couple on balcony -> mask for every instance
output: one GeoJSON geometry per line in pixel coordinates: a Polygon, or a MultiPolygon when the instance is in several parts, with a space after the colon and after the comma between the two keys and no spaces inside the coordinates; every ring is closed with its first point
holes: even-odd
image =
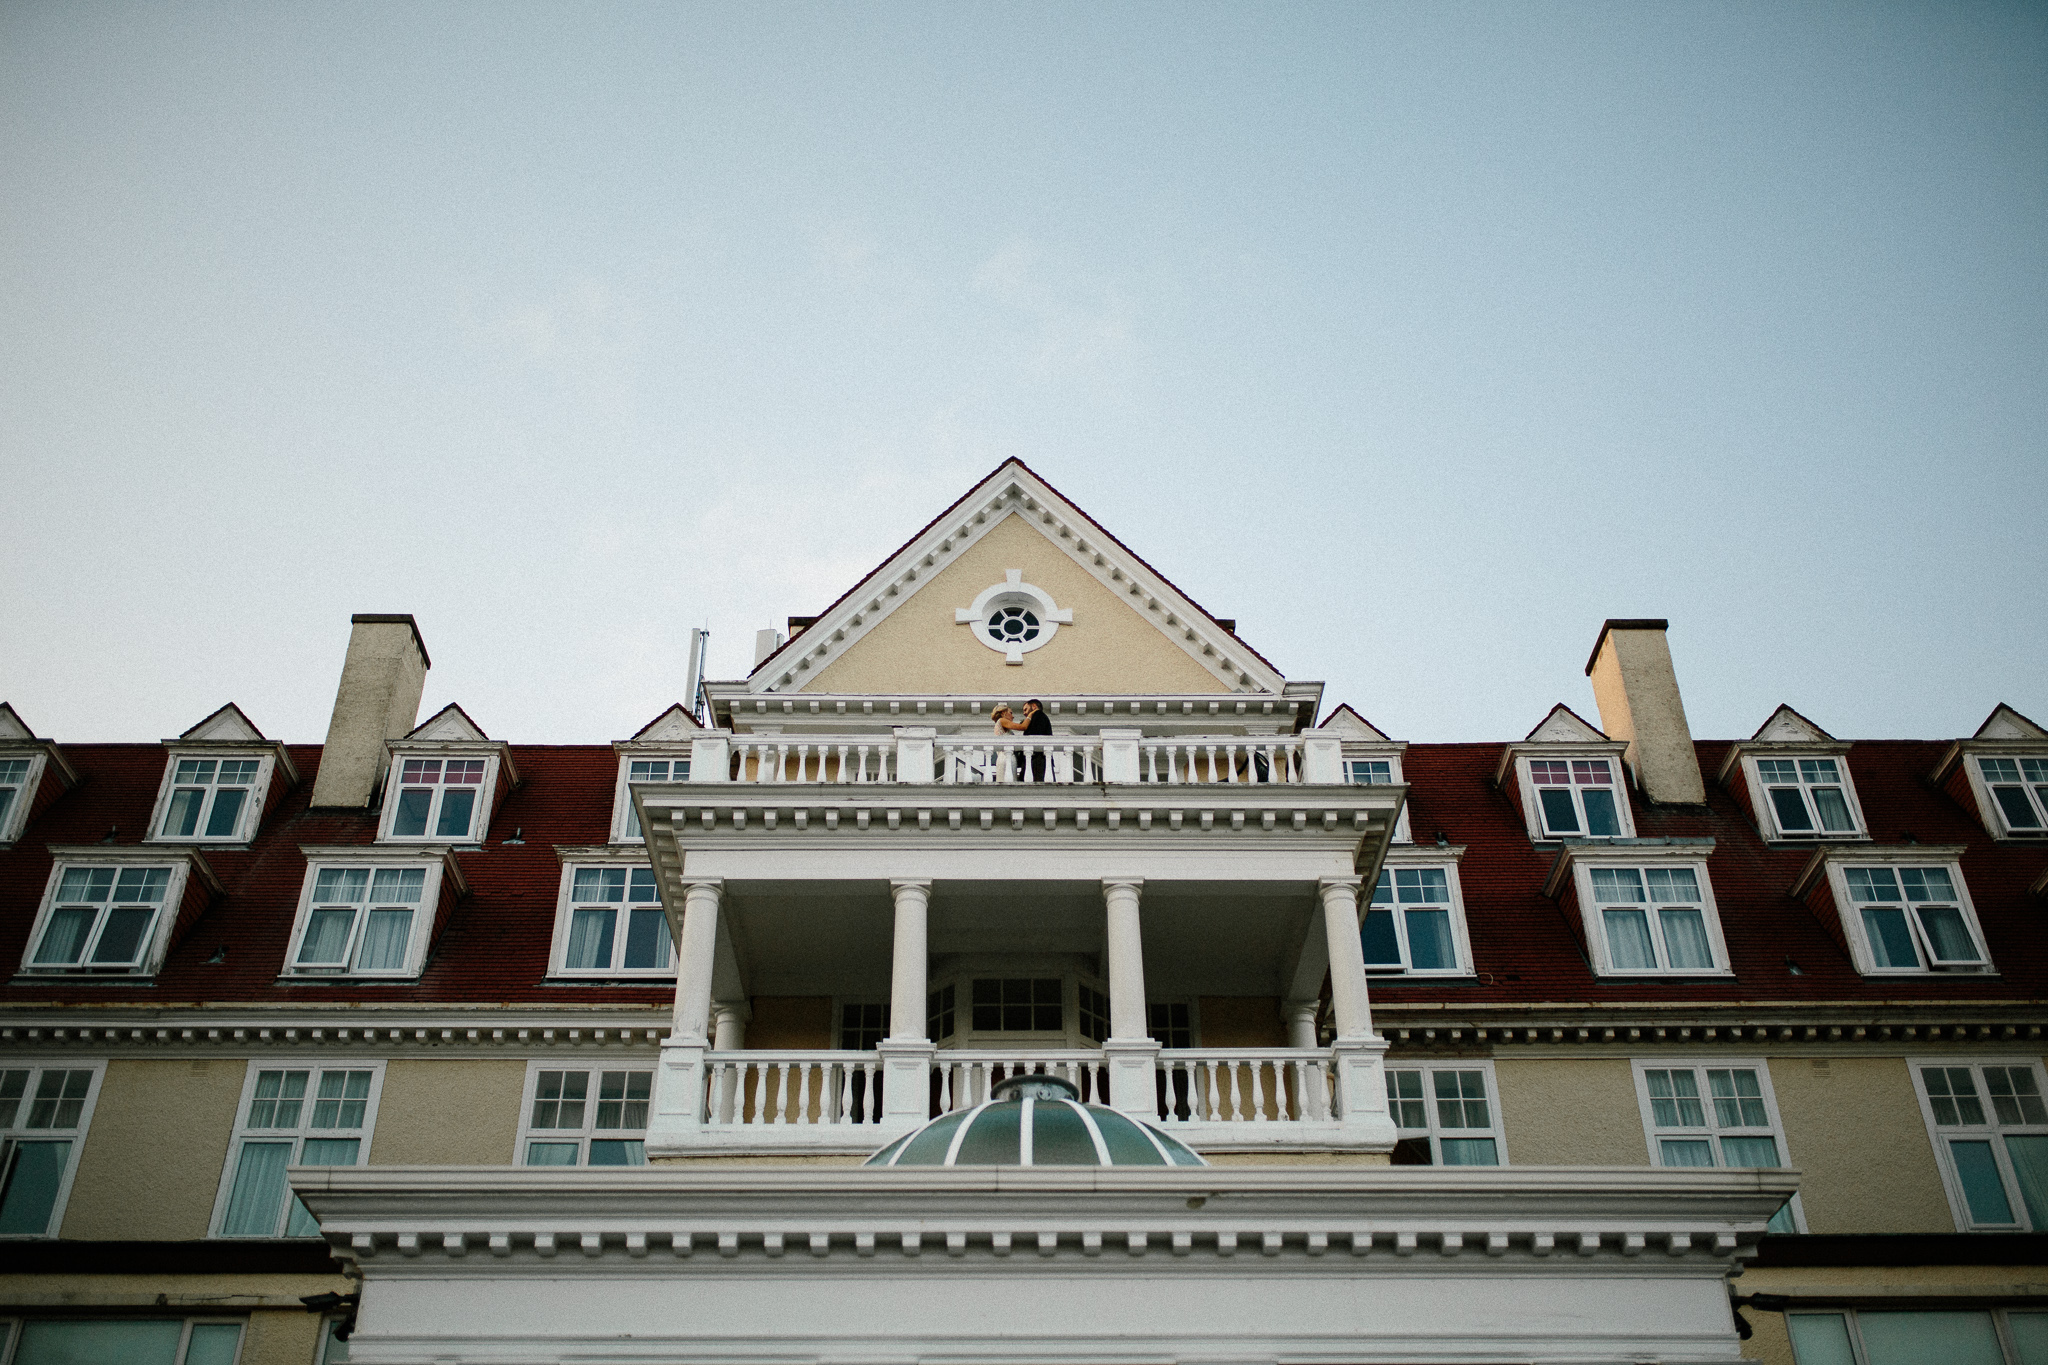
{"type": "MultiPolygon", "coordinates": [[[[1023,720],[1017,719],[1008,703],[999,705],[990,714],[998,737],[1010,733],[1021,733],[1029,737],[1053,735],[1052,726],[1041,701],[1032,698],[1024,703],[1023,720]]],[[[1033,782],[1044,782],[1046,772],[1046,754],[1041,750],[1030,755],[1033,782]]],[[[1016,780],[1023,781],[1026,759],[1025,753],[1020,752],[1015,756],[1016,780]]]]}

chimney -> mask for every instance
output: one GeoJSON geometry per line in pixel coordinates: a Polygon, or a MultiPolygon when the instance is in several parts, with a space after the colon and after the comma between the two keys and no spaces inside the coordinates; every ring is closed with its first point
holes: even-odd
{"type": "Polygon", "coordinates": [[[1610,737],[1628,742],[1625,756],[1641,790],[1651,801],[1664,804],[1704,804],[1705,792],[1666,638],[1667,620],[1611,619],[1605,622],[1585,670],[1594,690],[1603,728],[1610,737]]]}
{"type": "Polygon", "coordinates": [[[754,665],[757,669],[764,661],[785,643],[785,637],[780,632],[770,628],[757,631],[756,636],[754,665]]]}
{"type": "Polygon", "coordinates": [[[415,726],[429,659],[413,617],[408,614],[359,614],[352,616],[352,630],[328,733],[309,805],[318,808],[367,808],[384,774],[387,758],[386,742],[409,733],[415,726]]]}

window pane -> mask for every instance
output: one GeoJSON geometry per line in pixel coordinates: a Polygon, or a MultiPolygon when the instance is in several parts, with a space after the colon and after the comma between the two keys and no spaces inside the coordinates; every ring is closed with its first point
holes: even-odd
{"type": "Polygon", "coordinates": [[[1853,832],[1854,826],[1843,792],[1837,787],[1816,787],[1811,793],[1824,830],[1828,832],[1853,832]]]}
{"type": "Polygon", "coordinates": [[[1710,1167],[1714,1165],[1711,1145],[1704,1139],[1661,1139],[1660,1144],[1662,1163],[1665,1167],[1710,1167]]]}
{"type": "Polygon", "coordinates": [[[1925,1365],[1929,1362],[1940,1362],[1944,1365],[2003,1365],[2004,1359],[1989,1312],[1947,1311],[1908,1312],[1866,1311],[1858,1313],[1858,1324],[1869,1365],[1925,1365]]]}
{"type": "Polygon", "coordinates": [[[1798,1365],[1858,1365],[1849,1338],[1845,1316],[1838,1313],[1799,1313],[1787,1315],[1786,1322],[1798,1365]]]}
{"type": "Polygon", "coordinates": [[[1701,901],[1696,874],[1692,868],[1652,868],[1645,871],[1650,899],[1655,902],[1696,904],[1701,901]]]}
{"type": "Polygon", "coordinates": [[[91,960],[97,964],[113,965],[134,963],[140,955],[147,930],[155,916],[154,908],[114,907],[108,914],[106,922],[92,951],[91,960]]]}
{"type": "Polygon", "coordinates": [[[433,794],[430,789],[414,788],[402,790],[399,794],[392,829],[393,835],[403,837],[421,836],[425,833],[433,794]]]}
{"type": "Polygon", "coordinates": [[[1365,963],[1369,966],[1383,966],[1398,967],[1402,965],[1399,950],[1393,912],[1385,910],[1368,910],[1360,933],[1365,963]]]}
{"type": "Polygon", "coordinates": [[[1973,1223],[1989,1225],[2008,1225],[2015,1222],[1989,1140],[1953,1141],[1949,1144],[1959,1181],[1963,1188],[1973,1223]]]}
{"type": "Polygon", "coordinates": [[[30,1141],[17,1144],[12,1168],[8,1173],[4,1192],[0,1192],[0,1234],[23,1234],[41,1236],[50,1231],[49,1224],[71,1145],[70,1141],[30,1141]]]}
{"type": "Polygon", "coordinates": [[[2030,1223],[2036,1231],[2048,1230],[2048,1135],[2028,1135],[2014,1134],[2005,1136],[2008,1155],[2030,1223]]]}
{"type": "Polygon", "coordinates": [[[437,828],[437,836],[448,838],[465,838],[469,836],[475,803],[475,791],[467,789],[451,789],[445,791],[437,828]]]}
{"type": "Polygon", "coordinates": [[[1777,819],[1779,830],[1783,832],[1811,832],[1814,828],[1812,820],[1807,811],[1803,795],[1798,788],[1770,788],[1769,793],[1777,819]]]}
{"type": "Polygon", "coordinates": [[[1695,909],[1666,908],[1659,912],[1670,966],[1677,969],[1711,969],[1713,965],[1711,945],[1705,930],[1702,913],[1695,909]]]}
{"type": "Polygon", "coordinates": [[[56,910],[51,916],[41,944],[34,958],[35,964],[58,965],[77,963],[82,955],[85,939],[96,914],[94,910],[82,906],[56,910]]]}
{"type": "Polygon", "coordinates": [[[326,868],[318,871],[313,896],[313,904],[359,903],[365,895],[369,879],[369,869],[326,868]]]}
{"type": "Polygon", "coordinates": [[[208,817],[206,833],[209,837],[228,837],[235,834],[247,793],[244,789],[224,788],[216,791],[212,807],[208,817]]]}
{"type": "Polygon", "coordinates": [[[1908,902],[1953,902],[1956,898],[1952,882],[1945,868],[1902,868],[1898,873],[1908,902]]]}
{"type": "Polygon", "coordinates": [[[643,1140],[592,1139],[591,1143],[588,1164],[592,1166],[643,1166],[646,1164],[643,1140]]]}
{"type": "Polygon", "coordinates": [[[357,960],[358,969],[368,971],[403,970],[406,962],[412,911],[405,909],[375,909],[369,914],[357,960]]]}
{"type": "Polygon", "coordinates": [[[1591,882],[1596,901],[1609,904],[1640,903],[1646,899],[1641,876],[1637,870],[1596,867],[1591,870],[1591,882]]]}
{"type": "Polygon", "coordinates": [[[626,870],[622,868],[579,868],[575,874],[571,895],[572,902],[579,904],[592,904],[623,901],[626,882],[626,870]]]}
{"type": "Polygon", "coordinates": [[[233,1365],[242,1327],[237,1323],[195,1323],[192,1327],[187,1348],[182,1365],[233,1365]]]}
{"type": "Polygon", "coordinates": [[[1406,912],[1406,918],[1412,966],[1418,970],[1446,970],[1455,968],[1457,964],[1448,911],[1441,910],[1411,910],[1406,912]]]}
{"type": "MultiPolygon", "coordinates": [[[[2039,829],[2042,822],[2033,809],[2024,788],[2016,786],[1997,786],[1992,789],[2009,827],[2017,829],[2039,829]]],[[[4,810],[0,810],[0,818],[4,818],[4,810]]]]}
{"type": "Polygon", "coordinates": [[[1399,901],[1404,904],[1449,904],[1449,896],[1447,876],[1441,868],[1422,868],[1418,869],[1400,869],[1395,873],[1399,901]]]}
{"type": "Polygon", "coordinates": [[[1774,1138],[1766,1136],[1736,1137],[1729,1136],[1721,1138],[1722,1163],[1728,1167],[1749,1168],[1778,1167],[1780,1163],[1774,1138]]]}
{"type": "Polygon", "coordinates": [[[2019,1365],[2048,1365],[2048,1312],[2009,1312],[2008,1324],[2018,1355],[2019,1365]]]}
{"type": "Polygon", "coordinates": [[[1903,910],[1865,908],[1862,913],[1873,956],[1878,967],[1917,968],[1921,965],[1903,910]]]}
{"type": "Polygon", "coordinates": [[[297,960],[300,964],[338,966],[344,964],[348,938],[355,912],[345,909],[315,910],[309,917],[304,939],[297,960]]]}
{"type": "Polygon", "coordinates": [[[304,1143],[298,1164],[306,1166],[333,1167],[350,1167],[356,1164],[361,1139],[309,1138],[304,1143]]]}
{"type": "Polygon", "coordinates": [[[293,1144],[289,1142],[244,1142],[240,1153],[228,1206],[222,1222],[222,1235],[271,1237],[277,1235],[286,1189],[285,1171],[290,1162],[293,1144]]]}
{"type": "Polygon", "coordinates": [[[573,969],[608,969],[611,963],[614,911],[605,908],[577,909],[572,915],[565,965],[573,969]]]}
{"type": "Polygon", "coordinates": [[[1793,1234],[1798,1231],[1792,1208],[1792,1202],[1789,1200],[1781,1206],[1767,1223],[1766,1231],[1770,1233],[1793,1234]]]}
{"type": "Polygon", "coordinates": [[[573,1166],[577,1164],[578,1144],[573,1142],[529,1142],[526,1163],[529,1166],[573,1166]]]}
{"type": "Polygon", "coordinates": [[[1601,788],[1587,788],[1581,790],[1586,812],[1587,831],[1590,836],[1601,837],[1618,836],[1621,832],[1617,813],[1616,798],[1611,789],[1601,788]]]}
{"type": "Polygon", "coordinates": [[[657,906],[652,908],[640,907],[630,910],[624,967],[665,969],[669,964],[671,939],[664,912],[657,906]]]}
{"type": "Polygon", "coordinates": [[[1629,909],[1608,909],[1603,911],[1611,962],[1617,970],[1655,969],[1656,964],[1646,916],[1642,911],[1629,909]]]}
{"type": "Polygon", "coordinates": [[[32,1319],[22,1323],[20,1344],[14,1359],[16,1365],[101,1365],[105,1362],[118,1362],[122,1365],[174,1365],[183,1326],[182,1319],[58,1321],[32,1319]]]}
{"type": "Polygon", "coordinates": [[[1545,830],[1554,834],[1578,833],[1580,829],[1576,809],[1569,790],[1564,788],[1547,788],[1538,790],[1545,830]]]}
{"type": "Polygon", "coordinates": [[[1491,1138],[1446,1138],[1440,1139],[1444,1166],[1494,1166],[1499,1164],[1495,1141],[1491,1138]]]}
{"type": "Polygon", "coordinates": [[[1939,962],[1974,962],[1981,959],[1972,940],[1959,908],[1951,906],[1926,906],[1919,910],[1920,921],[1929,941],[1934,959],[1939,962]]]}
{"type": "Polygon", "coordinates": [[[1852,898],[1859,902],[1898,902],[1901,898],[1896,877],[1890,868],[1857,868],[1845,869],[1845,880],[1852,898]]]}
{"type": "Polygon", "coordinates": [[[170,837],[189,837],[196,832],[199,811],[205,794],[203,789],[181,789],[173,792],[161,833],[170,837]]]}
{"type": "Polygon", "coordinates": [[[370,900],[377,904],[417,904],[424,890],[425,868],[389,868],[377,870],[370,892],[370,900]]]}

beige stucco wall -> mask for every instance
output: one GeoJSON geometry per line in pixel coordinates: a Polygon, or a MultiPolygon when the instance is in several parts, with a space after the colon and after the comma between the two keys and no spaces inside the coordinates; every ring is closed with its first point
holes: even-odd
{"type": "Polygon", "coordinates": [[[375,1165],[509,1164],[513,1162],[526,1064],[517,1060],[477,1060],[463,1061],[395,1060],[387,1064],[368,1163],[375,1165]]]}
{"type": "Polygon", "coordinates": [[[248,1064],[240,1060],[110,1061],[107,1067],[59,1233],[65,1238],[91,1240],[186,1240],[206,1237],[248,1064]]]}
{"type": "Polygon", "coordinates": [[[159,1316],[248,1314],[238,1365],[312,1365],[325,1319],[306,1311],[299,1298],[323,1292],[350,1293],[358,1287],[337,1271],[332,1275],[21,1275],[0,1277],[0,1310],[59,1314],[89,1310],[132,1309],[153,1310],[159,1316]]]}
{"type": "Polygon", "coordinates": [[[1831,1058],[1824,1067],[1811,1058],[1769,1058],[1770,1072],[1792,1164],[1802,1171],[1801,1201],[1810,1233],[1889,1233],[1954,1232],[1955,1227],[1905,1058],[1831,1058]]]}
{"type": "Polygon", "coordinates": [[[1497,1061],[1495,1071],[1509,1160],[1516,1165],[1587,1165],[1642,1166],[1651,1164],[1629,1062],[1624,1059],[1532,1059],[1497,1061]]]}
{"type": "Polygon", "coordinates": [[[746,1029],[745,1046],[750,1049],[830,1049],[833,1045],[832,1001],[830,997],[786,997],[756,996],[751,999],[752,1014],[746,1029]]]}
{"type": "Polygon", "coordinates": [[[1286,1047],[1286,1034],[1278,997],[1221,997],[1203,996],[1198,999],[1199,1044],[1205,1047],[1286,1047]]]}
{"type": "Polygon", "coordinates": [[[1221,692],[1229,689],[1152,624],[1141,602],[1136,608],[1100,584],[1028,521],[1010,514],[833,662],[800,684],[802,690],[823,692],[1012,693],[1020,700],[1039,693],[1221,692]],[[971,626],[954,622],[954,611],[968,606],[988,587],[1002,583],[1008,569],[1021,569],[1024,581],[1051,595],[1058,607],[1073,609],[1073,624],[1061,626],[1051,641],[1016,665],[972,639],[971,626]]]}

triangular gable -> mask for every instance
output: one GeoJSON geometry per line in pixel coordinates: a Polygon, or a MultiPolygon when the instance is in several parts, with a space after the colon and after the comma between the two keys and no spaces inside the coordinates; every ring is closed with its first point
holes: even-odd
{"type": "Polygon", "coordinates": [[[234,703],[228,703],[180,735],[178,739],[187,741],[268,744],[268,740],[234,703]]]}
{"type": "Polygon", "coordinates": [[[1973,737],[1980,740],[2037,740],[2048,739],[2048,731],[2008,705],[2001,703],[1993,711],[1973,737]]]}
{"type": "Polygon", "coordinates": [[[1768,720],[1751,738],[1751,742],[1800,744],[1805,743],[1827,744],[1836,742],[1832,736],[1789,706],[1781,704],[1768,720]]]}
{"type": "Polygon", "coordinates": [[[1551,711],[1525,738],[1524,742],[1582,743],[1591,742],[1608,742],[1609,737],[1563,703],[1558,703],[1551,711]]]}
{"type": "Polygon", "coordinates": [[[8,703],[0,702],[0,742],[12,742],[35,743],[40,742],[8,703]]]}
{"type": "Polygon", "coordinates": [[[411,740],[488,742],[488,738],[459,705],[451,703],[405,737],[411,740]]]}
{"type": "Polygon", "coordinates": [[[632,742],[653,743],[687,741],[702,733],[703,728],[681,703],[676,703],[666,710],[632,736],[632,742]]]}
{"type": "Polygon", "coordinates": [[[1139,656],[1139,676],[1159,680],[1157,690],[1281,693],[1286,683],[1275,667],[1019,460],[1008,459],[764,661],[746,679],[749,692],[830,691],[971,691],[976,690],[1141,691],[1146,684],[1115,685],[1117,648],[1139,656]],[[953,616],[1027,557],[1023,577],[1080,613],[1071,634],[1003,674],[1004,656],[989,651],[997,667],[955,648],[955,641],[973,642],[953,616]],[[921,600],[916,631],[903,626],[884,635],[881,643],[907,664],[932,657],[931,645],[951,655],[959,668],[909,668],[905,676],[939,677],[947,686],[885,688],[874,681],[877,669],[838,669],[838,680],[825,675],[913,600],[930,593],[956,564],[943,605],[921,600]],[[1092,640],[1108,684],[1095,688],[1087,676],[1053,678],[1052,658],[1080,663],[1092,640]],[[999,540],[978,557],[971,553],[1000,532],[999,540]],[[1145,623],[1143,633],[1124,629],[1130,621],[1145,623]],[[1114,648],[1104,649],[1111,631],[1120,632],[1114,648]],[[1050,572],[1064,583],[1036,581],[1050,572]],[[1020,540],[1022,526],[1035,534],[1020,540]]]}
{"type": "Polygon", "coordinates": [[[1315,729],[1320,732],[1333,733],[1346,738],[1391,743],[1387,736],[1358,713],[1347,703],[1342,703],[1315,729]]]}

